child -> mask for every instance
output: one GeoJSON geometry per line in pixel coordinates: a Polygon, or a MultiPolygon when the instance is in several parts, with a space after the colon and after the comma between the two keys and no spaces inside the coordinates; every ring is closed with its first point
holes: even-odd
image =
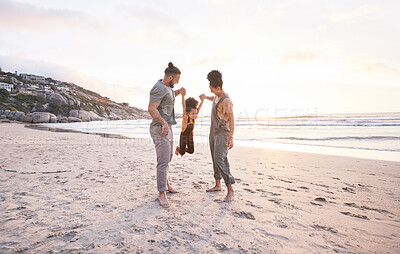
{"type": "Polygon", "coordinates": [[[182,95],[183,112],[182,123],[182,128],[179,145],[176,149],[175,154],[183,156],[186,152],[190,154],[194,153],[193,131],[198,112],[199,112],[203,104],[205,98],[205,94],[200,96],[201,102],[197,109],[198,101],[192,97],[185,100],[183,93],[182,95]]]}

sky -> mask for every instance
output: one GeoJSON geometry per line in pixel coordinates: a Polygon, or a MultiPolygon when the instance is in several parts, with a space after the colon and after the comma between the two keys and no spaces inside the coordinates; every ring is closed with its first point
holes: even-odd
{"type": "MultiPolygon", "coordinates": [[[[323,0],[286,1],[254,0],[243,1],[225,0],[179,1],[170,0],[138,1],[122,1],[80,0],[58,1],[48,0],[24,1],[0,0],[0,67],[5,71],[36,74],[74,83],[99,93],[116,101],[147,109],[150,89],[163,75],[168,62],[172,61],[182,72],[180,81],[176,88],[185,87],[188,96],[198,97],[202,92],[211,96],[206,76],[209,71],[216,69],[222,71],[225,90],[233,100],[235,117],[349,113],[384,112],[400,112],[400,14],[400,1],[337,0],[333,1],[323,0]]],[[[211,108],[210,102],[206,102],[201,115],[209,115],[211,108]]],[[[181,111],[181,98],[177,98],[176,111],[181,111]]]]}

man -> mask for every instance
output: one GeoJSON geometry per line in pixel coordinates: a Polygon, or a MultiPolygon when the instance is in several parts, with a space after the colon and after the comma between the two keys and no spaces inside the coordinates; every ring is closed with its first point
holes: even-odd
{"type": "Polygon", "coordinates": [[[169,207],[169,203],[166,195],[166,191],[173,193],[177,193],[170,185],[168,180],[169,162],[171,161],[173,154],[173,135],[171,127],[172,125],[176,124],[174,109],[175,97],[181,94],[185,95],[186,92],[184,88],[174,91],[172,89],[174,85],[179,83],[181,71],[170,62],[165,70],[165,74],[163,79],[158,81],[153,87],[150,92],[150,101],[148,107],[148,111],[153,119],[150,125],[150,132],[156,150],[157,160],[157,188],[159,192],[159,202],[162,207],[169,207]]]}
{"type": "Polygon", "coordinates": [[[216,96],[208,96],[207,99],[213,101],[211,119],[211,124],[209,140],[210,144],[210,150],[213,163],[215,183],[214,187],[207,190],[207,192],[217,191],[221,191],[221,178],[223,178],[226,185],[228,193],[224,199],[225,202],[232,202],[234,199],[234,192],[232,186],[235,182],[234,178],[230,171],[230,166],[227,158],[228,152],[233,146],[234,123],[233,104],[229,97],[222,88],[223,84],[221,71],[213,70],[207,75],[210,91],[216,96]]]}

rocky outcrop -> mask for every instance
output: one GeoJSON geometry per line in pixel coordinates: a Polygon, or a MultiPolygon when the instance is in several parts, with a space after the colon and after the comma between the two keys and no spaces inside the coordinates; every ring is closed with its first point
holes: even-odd
{"type": "Polygon", "coordinates": [[[49,123],[57,123],[57,117],[53,114],[49,113],[50,115],[49,114],[50,120],[49,118],[49,123]]]}
{"type": "Polygon", "coordinates": [[[66,94],[65,95],[68,101],[69,106],[70,105],[75,105],[80,106],[81,103],[79,99],[70,95],[66,94]]]}
{"type": "Polygon", "coordinates": [[[68,122],[82,122],[82,120],[76,117],[69,117],[68,120],[68,122]]]}
{"type": "Polygon", "coordinates": [[[68,105],[69,103],[67,99],[65,97],[58,93],[52,93],[48,98],[48,102],[51,103],[55,103],[61,105],[68,105]]]}
{"type": "Polygon", "coordinates": [[[24,112],[16,111],[16,113],[14,115],[14,120],[21,121],[23,121],[24,120],[26,116],[24,112]]]}
{"type": "MultiPolygon", "coordinates": [[[[135,112],[128,112],[125,110],[121,108],[113,107],[109,107],[106,109],[110,112],[108,115],[108,119],[113,120],[132,119],[138,119],[139,117],[137,113],[135,112]]],[[[133,111],[133,109],[131,109],[129,110],[133,111]]]]}
{"type": "Polygon", "coordinates": [[[99,121],[106,120],[102,117],[101,117],[97,114],[92,111],[76,110],[71,110],[69,113],[70,117],[73,117],[78,118],[85,122],[92,121],[99,121]]]}
{"type": "Polygon", "coordinates": [[[32,115],[33,118],[32,123],[48,123],[52,121],[56,122],[57,121],[57,117],[53,114],[46,112],[34,112],[32,115]]]}
{"type": "Polygon", "coordinates": [[[31,113],[27,113],[22,121],[24,122],[31,123],[32,123],[33,119],[33,114],[31,113]]]}
{"type": "Polygon", "coordinates": [[[69,121],[70,120],[66,117],[61,117],[59,120],[60,123],[68,123],[69,121]]]}
{"type": "Polygon", "coordinates": [[[18,121],[30,123],[56,123],[57,121],[57,117],[53,114],[46,112],[39,112],[29,113],[25,114],[24,112],[16,111],[2,110],[1,114],[0,119],[5,119],[18,121]]]}
{"type": "Polygon", "coordinates": [[[7,116],[8,119],[11,120],[15,120],[14,116],[16,111],[10,111],[10,112],[7,116]]]}

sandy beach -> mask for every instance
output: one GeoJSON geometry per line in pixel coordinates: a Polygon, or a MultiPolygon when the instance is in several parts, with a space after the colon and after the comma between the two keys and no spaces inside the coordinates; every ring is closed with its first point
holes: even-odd
{"type": "Polygon", "coordinates": [[[205,193],[206,188],[211,187],[213,182],[211,159],[207,145],[197,145],[195,154],[182,157],[174,156],[170,170],[170,183],[181,193],[168,195],[172,207],[166,209],[158,206],[155,176],[156,155],[151,139],[120,139],[74,133],[53,132],[30,129],[19,123],[0,123],[0,213],[0,253],[24,252],[29,253],[400,253],[400,162],[394,162],[240,147],[234,147],[229,154],[230,165],[237,182],[234,186],[236,199],[233,203],[220,202],[227,192],[205,193]]]}

